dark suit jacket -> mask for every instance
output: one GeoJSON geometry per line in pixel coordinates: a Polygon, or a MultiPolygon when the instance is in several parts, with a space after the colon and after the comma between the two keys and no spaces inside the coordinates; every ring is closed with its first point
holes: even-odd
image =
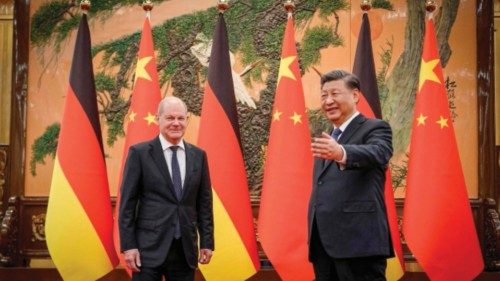
{"type": "Polygon", "coordinates": [[[174,225],[178,217],[180,222],[183,247],[188,264],[193,268],[197,267],[198,251],[198,232],[200,239],[200,247],[214,250],[212,194],[206,152],[184,141],[186,156],[186,172],[181,201],[176,198],[173,185],[159,139],[157,138],[130,147],[123,175],[119,211],[119,224],[121,251],[135,248],[139,249],[142,266],[147,267],[153,267],[160,266],[166,259],[174,234],[174,225]]]}
{"type": "Polygon", "coordinates": [[[344,170],[340,170],[339,164],[334,161],[315,160],[313,174],[313,188],[310,201],[308,218],[309,228],[309,241],[311,236],[312,225],[315,218],[320,239],[328,255],[334,258],[348,258],[374,256],[393,256],[393,251],[386,215],[386,209],[384,201],[384,193],[385,173],[389,160],[392,156],[392,133],[389,124],[384,121],[376,119],[368,119],[361,115],[357,115],[350,123],[340,137],[339,143],[343,145],[347,155],[347,162],[344,170]]]}

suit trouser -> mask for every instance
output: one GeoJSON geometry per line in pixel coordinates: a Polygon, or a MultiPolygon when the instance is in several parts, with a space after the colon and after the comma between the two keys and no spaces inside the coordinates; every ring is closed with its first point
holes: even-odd
{"type": "Polygon", "coordinates": [[[316,281],[374,281],[385,280],[386,258],[378,257],[342,258],[344,259],[333,258],[327,254],[320,239],[315,219],[314,219],[311,236],[310,247],[310,253],[316,278],[316,281]]]}
{"type": "Polygon", "coordinates": [[[154,268],[141,267],[140,272],[134,272],[132,276],[132,281],[161,281],[163,275],[167,281],[194,281],[194,276],[195,270],[189,266],[186,260],[183,248],[181,239],[174,239],[170,248],[169,252],[165,261],[160,267],[154,268]]]}

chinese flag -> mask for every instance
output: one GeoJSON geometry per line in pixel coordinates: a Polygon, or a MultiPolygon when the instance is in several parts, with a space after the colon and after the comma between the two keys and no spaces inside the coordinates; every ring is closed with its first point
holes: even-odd
{"type": "Polygon", "coordinates": [[[206,280],[224,281],[243,280],[247,279],[259,270],[260,264],[257,249],[245,167],[242,154],[239,126],[230,64],[229,49],[226,26],[223,15],[220,13],[214,32],[207,79],[205,87],[200,124],[198,145],[205,150],[207,154],[213,192],[215,251],[211,261],[208,265],[200,265],[200,270],[206,280]]]}
{"type": "Polygon", "coordinates": [[[482,270],[484,265],[468,198],[453,126],[450,114],[432,19],[427,21],[420,71],[418,90],[415,103],[408,169],[407,186],[404,213],[403,233],[410,249],[431,280],[473,280],[482,270]]]}
{"type": "Polygon", "coordinates": [[[312,186],[312,169],[313,161],[308,123],[297,53],[295,43],[293,18],[289,16],[284,35],[281,59],[272,117],[264,174],[258,225],[259,236],[263,248],[280,277],[284,280],[294,280],[301,281],[313,279],[312,267],[308,260],[307,231],[307,209],[312,186]]]}
{"type": "Polygon", "coordinates": [[[54,166],[46,218],[45,229],[48,249],[55,265],[64,280],[96,280],[111,271],[119,263],[112,240],[112,230],[113,224],[111,204],[97,103],[92,64],[90,34],[85,13],[81,18],[77,35],[69,81],[69,85],[66,97],[54,166]]]}
{"type": "MultiPolygon", "coordinates": [[[[127,158],[129,147],[137,143],[151,139],[159,134],[159,130],[155,118],[158,105],[161,99],[152,35],[149,18],[144,21],[138,55],[138,59],[135,74],[135,79],[133,92],[131,96],[131,101],[128,114],[125,121],[127,122],[125,144],[122,159],[122,165],[120,175],[120,180],[122,171],[127,158]]],[[[120,258],[120,262],[127,271],[130,276],[131,272],[126,266],[122,255],[120,255],[120,244],[118,226],[118,207],[115,208],[114,239],[115,246],[120,258]]],[[[115,206],[119,206],[120,200],[119,191],[115,206]]]]}
{"type": "MultiPolygon", "coordinates": [[[[358,106],[358,110],[364,115],[369,118],[377,118],[382,119],[382,113],[379,96],[372,48],[371,39],[371,35],[369,19],[367,13],[364,13],[360,30],[354,62],[353,72],[361,81],[361,89],[362,94],[358,106]]],[[[384,195],[389,227],[392,241],[393,248],[395,252],[395,257],[387,259],[386,277],[388,281],[399,280],[404,274],[404,261],[398,226],[390,169],[387,169],[386,174],[385,190],[384,195]]]]}

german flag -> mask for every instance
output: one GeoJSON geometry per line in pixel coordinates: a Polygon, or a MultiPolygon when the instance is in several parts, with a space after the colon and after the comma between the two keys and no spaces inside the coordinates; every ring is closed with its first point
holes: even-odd
{"type": "Polygon", "coordinates": [[[70,76],[70,81],[65,103],[53,173],[45,227],[48,249],[57,268],[64,280],[96,280],[110,271],[119,263],[112,240],[112,229],[113,223],[109,190],[97,104],[90,47],[90,35],[86,15],[83,15],[79,25],[70,76]]]}
{"type": "Polygon", "coordinates": [[[247,180],[241,147],[239,127],[230,63],[227,33],[225,21],[221,12],[215,28],[203,103],[200,124],[198,145],[207,152],[212,184],[214,205],[215,241],[216,248],[210,264],[199,267],[206,280],[229,281],[247,279],[258,271],[260,267],[256,244],[247,180]]]}
{"type": "Polygon", "coordinates": [[[307,231],[307,218],[308,202],[312,188],[313,157],[311,151],[311,140],[297,53],[294,35],[294,26],[293,19],[290,14],[287,23],[283,43],[279,71],[272,116],[264,175],[258,226],[260,240],[264,250],[282,280],[310,280],[314,279],[312,267],[308,260],[307,231]]]}
{"type": "MultiPolygon", "coordinates": [[[[353,73],[358,76],[361,82],[361,89],[362,94],[358,106],[358,110],[364,115],[369,118],[377,118],[382,119],[382,113],[379,95],[372,49],[370,25],[367,13],[364,13],[360,30],[355,57],[353,69],[353,73]]],[[[395,257],[387,259],[386,277],[388,281],[399,280],[404,274],[404,261],[398,226],[397,217],[392,184],[391,173],[387,168],[384,195],[391,238],[395,257]]]]}

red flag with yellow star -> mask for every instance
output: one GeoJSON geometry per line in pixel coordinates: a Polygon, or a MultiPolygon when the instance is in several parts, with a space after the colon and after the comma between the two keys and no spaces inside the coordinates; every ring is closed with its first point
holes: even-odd
{"type": "Polygon", "coordinates": [[[484,265],[468,198],[453,126],[450,114],[432,19],[427,21],[418,88],[415,105],[411,141],[404,215],[403,230],[407,244],[421,266],[431,280],[473,280],[482,270],[484,265]]]}
{"type": "MultiPolygon", "coordinates": [[[[122,166],[120,171],[122,171],[128,154],[129,147],[137,143],[151,139],[159,134],[159,130],[155,118],[157,107],[161,99],[156,63],[153,44],[153,40],[149,18],[146,18],[144,22],[138,55],[138,59],[134,79],[134,88],[131,97],[131,101],[128,114],[125,118],[126,126],[126,133],[124,149],[122,159],[122,166]]],[[[118,228],[118,208],[115,208],[114,241],[116,250],[120,255],[120,244],[118,228]]],[[[120,264],[127,268],[121,254],[120,256],[120,264]]],[[[120,197],[118,192],[116,206],[119,206],[120,197]]],[[[120,187],[121,183],[122,174],[120,174],[120,187]]],[[[130,276],[131,272],[127,269],[130,276]]]]}
{"type": "Polygon", "coordinates": [[[295,43],[293,18],[289,16],[284,35],[281,59],[272,117],[264,174],[258,225],[259,236],[263,249],[280,277],[284,280],[313,280],[313,274],[312,267],[308,260],[307,233],[307,208],[312,186],[312,174],[313,158],[310,150],[311,146],[309,129],[297,53],[295,43]]]}

